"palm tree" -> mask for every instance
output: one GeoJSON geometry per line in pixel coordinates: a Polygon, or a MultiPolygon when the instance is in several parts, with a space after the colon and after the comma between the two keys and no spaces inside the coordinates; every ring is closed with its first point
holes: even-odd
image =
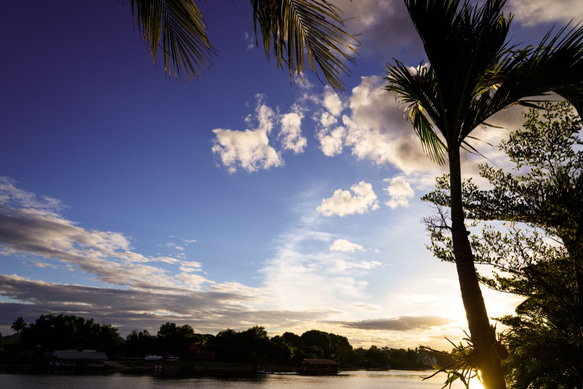
{"type": "Polygon", "coordinates": [[[464,219],[462,199],[460,152],[462,148],[474,150],[467,142],[473,130],[497,112],[514,104],[533,105],[531,98],[553,92],[567,99],[583,114],[583,27],[564,28],[552,37],[552,30],[545,35],[539,45],[519,49],[508,44],[507,37],[512,18],[501,13],[506,0],[487,0],[481,5],[473,5],[466,0],[404,0],[411,19],[423,43],[429,64],[413,69],[398,61],[388,65],[386,90],[396,93],[425,149],[436,162],[449,164],[451,229],[456,267],[470,334],[476,353],[476,362],[487,389],[506,388],[499,356],[496,352],[495,340],[479,285],[464,219]]]}
{"type": "MultiPolygon", "coordinates": [[[[343,23],[339,9],[326,0],[251,0],[256,42],[260,31],[267,58],[274,55],[278,69],[288,67],[290,78],[304,71],[308,61],[310,70],[317,72],[318,67],[333,88],[342,89],[341,75],[348,72],[346,61],[352,61],[351,55],[355,53],[357,41],[342,29],[343,23]]],[[[159,48],[161,48],[165,71],[169,77],[174,76],[181,79],[186,75],[189,80],[210,67],[211,57],[217,53],[207,34],[207,28],[202,14],[193,0],[130,0],[134,23],[138,28],[156,65],[159,48]]],[[[118,0],[123,4],[125,0],[118,0]]]]}

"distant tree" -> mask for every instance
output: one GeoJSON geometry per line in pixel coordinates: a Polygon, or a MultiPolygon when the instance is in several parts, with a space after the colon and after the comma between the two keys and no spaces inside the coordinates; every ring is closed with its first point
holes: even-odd
{"type": "MultiPolygon", "coordinates": [[[[517,388],[564,388],[583,387],[583,322],[582,318],[583,266],[583,153],[579,136],[582,127],[580,119],[566,101],[555,104],[544,103],[541,110],[529,110],[523,129],[515,130],[500,146],[515,165],[514,171],[509,173],[486,165],[480,165],[480,175],[490,182],[492,189],[481,190],[471,180],[463,183],[464,203],[468,218],[480,221],[498,220],[508,222],[506,233],[486,223],[481,234],[470,237],[477,262],[493,266],[493,276],[481,276],[482,282],[494,289],[523,296],[526,300],[517,307],[515,315],[500,319],[509,329],[504,335],[511,352],[507,363],[511,386],[517,388]]],[[[433,252],[444,260],[452,260],[451,250],[452,242],[448,235],[444,235],[439,222],[431,226],[433,252]]],[[[446,206],[449,200],[446,178],[438,180],[438,189],[424,198],[440,206],[446,206]]]]}
{"type": "Polygon", "coordinates": [[[346,337],[330,333],[331,351],[330,358],[342,365],[346,364],[347,365],[352,363],[355,361],[354,356],[354,352],[353,348],[346,337]]]}
{"type": "Polygon", "coordinates": [[[295,347],[286,341],[284,337],[279,335],[271,338],[270,341],[273,351],[271,363],[282,365],[289,365],[296,364],[300,361],[296,360],[297,354],[295,347]]]}
{"type": "Polygon", "coordinates": [[[331,337],[329,333],[317,330],[311,330],[302,334],[301,338],[304,345],[304,350],[308,350],[311,348],[314,350],[321,350],[321,357],[326,358],[331,358],[333,350],[331,337]]]}
{"type": "Polygon", "coordinates": [[[127,356],[143,357],[147,354],[155,354],[156,337],[152,335],[146,330],[141,331],[133,330],[126,336],[125,343],[125,352],[127,356]]]}
{"type": "Polygon", "coordinates": [[[285,342],[293,347],[298,349],[303,347],[304,345],[302,338],[302,337],[296,334],[289,332],[285,332],[281,336],[285,342]]]}
{"type": "Polygon", "coordinates": [[[21,316],[22,317],[18,317],[12,324],[10,328],[15,332],[17,333],[21,333],[27,328],[27,324],[23,317],[21,316]]]}
{"type": "Polygon", "coordinates": [[[243,347],[246,352],[244,358],[246,363],[258,364],[262,364],[269,361],[269,360],[272,355],[272,346],[266,332],[265,328],[260,326],[255,326],[241,333],[243,347]]]}
{"type": "Polygon", "coordinates": [[[29,325],[22,331],[21,346],[32,351],[37,351],[41,353],[61,349],[72,349],[76,350],[91,349],[113,353],[119,348],[120,342],[120,338],[116,328],[109,325],[103,325],[96,323],[91,319],[87,320],[81,317],[70,315],[58,314],[60,315],[49,314],[47,315],[42,315],[29,325]]]}
{"type": "Polygon", "coordinates": [[[390,357],[386,350],[381,349],[373,345],[365,352],[364,359],[364,366],[370,369],[387,369],[391,368],[390,357]]]}
{"type": "Polygon", "coordinates": [[[217,344],[217,355],[220,360],[231,362],[238,362],[241,355],[243,351],[241,342],[237,332],[232,329],[228,329],[221,331],[217,334],[215,339],[217,344]]]}
{"type": "Polygon", "coordinates": [[[161,325],[156,337],[157,348],[158,352],[165,355],[169,354],[185,358],[187,355],[189,345],[200,341],[200,336],[196,334],[191,326],[187,324],[180,326],[175,323],[168,322],[161,325]]]}

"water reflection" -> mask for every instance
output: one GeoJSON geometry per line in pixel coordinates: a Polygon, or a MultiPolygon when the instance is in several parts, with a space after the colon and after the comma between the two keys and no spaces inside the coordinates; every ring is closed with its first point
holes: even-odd
{"type": "MultiPolygon", "coordinates": [[[[438,389],[442,387],[444,377],[439,377],[426,381],[422,381],[422,377],[427,375],[426,372],[393,370],[380,372],[359,371],[343,372],[336,376],[319,377],[282,374],[267,374],[244,376],[227,375],[208,377],[175,377],[147,375],[130,375],[118,373],[99,375],[22,375],[0,374],[0,388],[42,388],[65,389],[81,388],[88,389],[160,389],[164,388],[231,389],[350,389],[358,388],[375,389],[438,389]]],[[[459,382],[451,388],[458,389],[463,389],[463,385],[459,382]]],[[[481,389],[473,385],[471,389],[481,389]]]]}

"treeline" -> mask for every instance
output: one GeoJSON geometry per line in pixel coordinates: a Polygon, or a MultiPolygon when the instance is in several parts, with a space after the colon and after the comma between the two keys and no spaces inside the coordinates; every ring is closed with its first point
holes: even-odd
{"type": "Polygon", "coordinates": [[[92,319],[87,320],[78,316],[59,314],[42,315],[32,323],[26,323],[23,318],[18,318],[11,327],[17,334],[5,338],[0,348],[1,359],[45,359],[52,351],[66,349],[82,350],[89,349],[103,351],[112,359],[142,359],[147,355],[173,356],[185,361],[211,361],[261,365],[278,365],[295,366],[304,358],[322,358],[335,360],[343,368],[386,369],[418,369],[427,367],[439,360],[442,356],[423,349],[392,349],[387,347],[353,348],[346,337],[317,330],[311,330],[299,335],[289,332],[270,338],[263,327],[256,326],[240,332],[229,329],[222,331],[215,335],[196,333],[189,324],[179,325],[168,322],[161,325],[156,335],[151,334],[146,330],[139,331],[135,330],[122,339],[116,327],[97,323],[92,319]]]}

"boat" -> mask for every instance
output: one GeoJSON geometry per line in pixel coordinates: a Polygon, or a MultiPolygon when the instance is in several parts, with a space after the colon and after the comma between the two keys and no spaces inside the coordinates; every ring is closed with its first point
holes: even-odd
{"type": "Polygon", "coordinates": [[[163,357],[158,355],[153,355],[147,354],[144,358],[145,361],[159,361],[163,360],[163,357]]]}

